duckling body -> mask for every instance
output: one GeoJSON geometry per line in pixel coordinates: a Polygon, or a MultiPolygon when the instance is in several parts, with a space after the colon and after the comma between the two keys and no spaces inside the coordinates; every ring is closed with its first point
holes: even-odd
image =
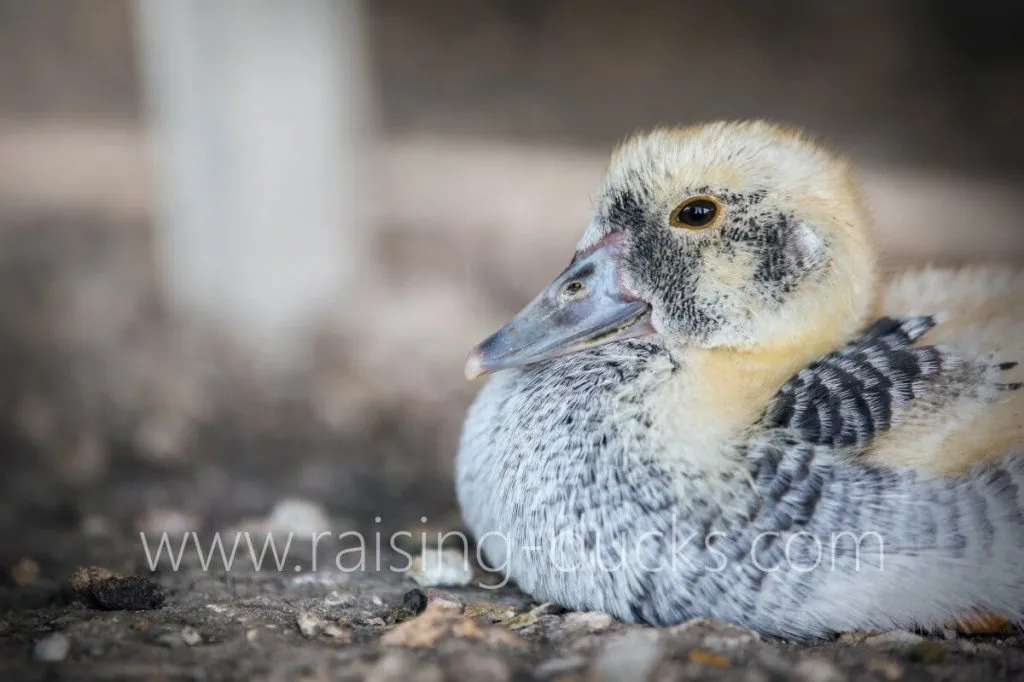
{"type": "Polygon", "coordinates": [[[533,597],[576,609],[602,610],[622,620],[664,625],[703,615],[726,619],[772,634],[806,638],[851,629],[932,625],[982,609],[1014,619],[1024,618],[1024,487],[1024,453],[1007,452],[1019,445],[1019,401],[1003,409],[1007,365],[973,349],[913,345],[933,325],[910,317],[864,331],[874,299],[874,259],[860,227],[859,203],[843,164],[789,131],[753,123],[723,124],[638,138],[623,149],[609,170],[595,217],[566,272],[504,329],[479,347],[468,366],[501,369],[481,390],[467,415],[457,461],[457,491],[464,518],[481,547],[485,564],[503,571],[533,597]],[[992,426],[968,455],[948,455],[964,441],[955,429],[941,439],[932,464],[909,443],[964,404],[977,415],[962,427],[992,426]],[[823,420],[804,418],[814,401],[832,402],[823,420]],[[832,414],[847,416],[847,428],[836,429],[832,414]]]}
{"type": "Polygon", "coordinates": [[[1023,615],[1024,582],[1016,568],[1024,557],[1024,528],[1020,516],[1024,471],[1019,458],[1007,458],[960,477],[940,477],[909,469],[887,470],[863,465],[833,446],[803,443],[785,429],[764,429],[722,443],[719,455],[731,465],[699,470],[686,465],[692,445],[666,436],[684,429],[662,423],[661,395],[685,393],[686,364],[643,342],[627,341],[558,362],[499,374],[484,388],[470,412],[460,452],[458,487],[463,512],[489,566],[504,570],[526,593],[576,609],[605,611],[622,620],[664,625],[699,616],[720,617],[772,634],[805,637],[847,630],[934,624],[983,606],[1014,618],[1023,615]]]}

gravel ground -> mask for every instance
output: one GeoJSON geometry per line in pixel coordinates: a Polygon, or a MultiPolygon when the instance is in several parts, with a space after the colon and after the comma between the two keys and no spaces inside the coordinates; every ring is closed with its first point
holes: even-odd
{"type": "Polygon", "coordinates": [[[565,613],[550,605],[539,605],[511,588],[422,589],[398,573],[209,572],[184,570],[131,581],[93,576],[93,582],[62,587],[46,580],[0,591],[0,673],[4,679],[301,680],[694,680],[926,680],[1015,679],[1024,673],[1024,651],[1021,636],[957,638],[953,633],[929,639],[910,632],[848,634],[835,641],[798,644],[765,638],[723,622],[695,620],[665,630],[623,625],[600,613],[565,613]]]}

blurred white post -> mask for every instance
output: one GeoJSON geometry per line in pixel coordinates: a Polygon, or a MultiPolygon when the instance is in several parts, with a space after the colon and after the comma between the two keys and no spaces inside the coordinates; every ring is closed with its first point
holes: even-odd
{"type": "Polygon", "coordinates": [[[292,356],[309,325],[352,311],[359,293],[360,267],[365,261],[364,192],[367,86],[363,59],[361,6],[354,0],[136,0],[138,43],[156,166],[155,219],[159,257],[166,291],[180,308],[224,323],[272,363],[292,356]]]}

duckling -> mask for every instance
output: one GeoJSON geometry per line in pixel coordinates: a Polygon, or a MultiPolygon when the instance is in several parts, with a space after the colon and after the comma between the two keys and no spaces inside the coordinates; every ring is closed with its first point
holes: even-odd
{"type": "Polygon", "coordinates": [[[866,233],[867,214],[848,163],[798,132],[758,120],[659,130],[631,138],[616,150],[600,190],[594,214],[567,268],[511,321],[475,348],[466,363],[467,377],[493,372],[467,413],[456,462],[456,491],[465,522],[477,541],[484,564],[502,571],[533,597],[575,609],[604,611],[624,621],[666,625],[701,616],[726,619],[771,635],[805,638],[858,629],[933,626],[983,610],[1017,621],[1024,617],[1024,494],[1020,385],[1006,378],[1013,364],[989,353],[993,345],[1024,354],[1019,342],[996,338],[1000,330],[1020,329],[1019,305],[1012,322],[993,326],[973,304],[951,322],[956,296],[919,296],[935,279],[926,273],[895,282],[879,296],[875,253],[866,233]],[[926,334],[939,336],[948,325],[942,347],[916,344],[926,334]],[[972,325],[988,329],[983,343],[967,343],[972,325]]]}

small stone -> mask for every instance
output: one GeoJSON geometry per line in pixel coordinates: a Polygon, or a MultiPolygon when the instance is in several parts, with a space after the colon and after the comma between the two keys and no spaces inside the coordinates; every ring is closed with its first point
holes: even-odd
{"type": "Polygon", "coordinates": [[[278,502],[271,511],[267,521],[268,526],[274,531],[287,533],[288,532],[311,537],[315,534],[329,531],[331,526],[329,518],[321,506],[312,502],[298,499],[285,499],[278,502]]]}
{"type": "Polygon", "coordinates": [[[473,581],[474,573],[467,556],[464,552],[454,549],[444,549],[440,551],[433,549],[427,549],[413,560],[407,572],[408,576],[422,587],[460,587],[469,585],[473,581]]]}
{"type": "Polygon", "coordinates": [[[171,632],[164,632],[156,637],[156,642],[166,647],[173,649],[177,649],[186,645],[182,633],[179,629],[171,632]]]}
{"type": "Polygon", "coordinates": [[[351,631],[337,623],[328,623],[323,626],[322,631],[324,635],[340,642],[341,643],[347,643],[351,641],[352,635],[351,631]]]}
{"type": "Polygon", "coordinates": [[[947,648],[938,642],[928,641],[923,641],[911,647],[906,653],[908,657],[915,661],[926,664],[938,664],[943,662],[948,656],[949,652],[947,648]]]}
{"type": "Polygon", "coordinates": [[[874,659],[869,661],[866,665],[867,670],[891,682],[895,682],[901,678],[903,674],[903,668],[899,663],[886,659],[874,659]]]}
{"type": "Polygon", "coordinates": [[[447,592],[429,591],[428,594],[429,607],[434,608],[462,612],[465,607],[465,603],[457,597],[447,592]]]}
{"type": "Polygon", "coordinates": [[[300,611],[296,619],[297,626],[302,635],[308,638],[313,638],[320,634],[322,628],[325,623],[319,616],[307,611],[300,611]]]}
{"type": "Polygon", "coordinates": [[[115,576],[115,573],[108,569],[96,566],[80,566],[74,571],[69,579],[69,587],[79,596],[91,600],[91,590],[93,585],[101,581],[115,576]]]}
{"type": "Polygon", "coordinates": [[[382,598],[381,597],[377,595],[373,595],[371,599],[371,602],[376,606],[383,606],[384,602],[382,598]]]}
{"type": "Polygon", "coordinates": [[[662,651],[657,639],[656,633],[650,631],[632,630],[612,641],[600,652],[590,670],[589,679],[611,682],[645,682],[661,661],[662,651]]]}
{"type": "Polygon", "coordinates": [[[749,645],[759,640],[760,636],[754,631],[724,621],[708,618],[696,618],[666,629],[668,639],[686,641],[698,638],[702,646],[716,651],[731,652],[749,645]]]}
{"type": "Polygon", "coordinates": [[[885,647],[895,647],[913,645],[925,641],[923,637],[914,633],[903,630],[896,630],[868,637],[862,641],[866,646],[885,647]]]}
{"type": "Polygon", "coordinates": [[[566,629],[573,631],[579,631],[600,632],[608,629],[613,625],[614,619],[606,613],[597,611],[589,612],[576,612],[570,613],[565,617],[564,621],[566,629]]]}
{"type": "Polygon", "coordinates": [[[248,643],[253,643],[258,639],[259,631],[256,629],[251,629],[246,631],[245,638],[248,643]]]}
{"type": "Polygon", "coordinates": [[[8,621],[4,620],[0,620],[0,636],[5,636],[13,632],[13,627],[8,621]]]}
{"type": "Polygon", "coordinates": [[[535,624],[538,622],[538,618],[529,613],[526,613],[513,616],[502,621],[502,624],[509,628],[511,630],[517,630],[526,628],[535,624]]]}
{"type": "Polygon", "coordinates": [[[836,665],[829,661],[822,658],[813,657],[801,659],[794,667],[793,672],[794,676],[807,682],[844,682],[846,678],[842,672],[836,665]]]}
{"type": "Polygon", "coordinates": [[[481,626],[473,619],[448,610],[429,608],[420,616],[402,623],[382,636],[379,643],[387,646],[418,647],[432,648],[440,641],[451,637],[474,640],[489,644],[521,648],[526,645],[518,636],[501,627],[481,626]]]}
{"type": "Polygon", "coordinates": [[[139,576],[130,576],[120,577],[116,576],[103,579],[92,584],[90,591],[93,603],[99,608],[105,610],[121,610],[132,611],[156,609],[162,605],[165,599],[165,595],[160,585],[152,579],[139,576]]]}
{"type": "Polygon", "coordinates": [[[387,625],[386,621],[380,617],[369,617],[364,619],[363,618],[363,623],[368,626],[377,627],[383,627],[387,625]]]}
{"type": "Polygon", "coordinates": [[[199,531],[200,522],[197,517],[175,509],[157,508],[148,511],[135,521],[135,527],[137,531],[148,535],[159,536],[165,533],[172,537],[184,537],[186,534],[199,531]]]}
{"type": "Polygon", "coordinates": [[[17,562],[10,570],[10,575],[13,582],[18,586],[23,587],[34,584],[40,578],[40,568],[37,562],[30,558],[26,557],[17,562]]]}
{"type": "Polygon", "coordinates": [[[403,605],[410,609],[414,615],[418,615],[426,609],[428,604],[428,597],[421,589],[412,589],[403,595],[403,605]]]}
{"type": "Polygon", "coordinates": [[[182,640],[186,646],[195,646],[203,642],[202,635],[193,627],[187,626],[182,629],[180,633],[182,640]]]}
{"type": "Polygon", "coordinates": [[[71,643],[69,637],[61,633],[53,633],[36,642],[33,648],[33,658],[38,661],[45,662],[57,662],[62,661],[69,655],[71,643]]]}
{"type": "Polygon", "coordinates": [[[349,594],[343,594],[336,591],[331,591],[324,599],[324,604],[329,607],[342,606],[350,606],[355,603],[355,599],[353,595],[349,594]]]}
{"type": "Polygon", "coordinates": [[[464,614],[469,618],[483,617],[492,622],[499,622],[515,616],[515,609],[510,606],[502,604],[493,604],[485,602],[472,602],[467,604],[464,610],[464,614]]]}
{"type": "Polygon", "coordinates": [[[582,669],[586,664],[586,660],[583,656],[577,655],[562,658],[550,659],[540,664],[534,671],[536,677],[542,679],[554,678],[573,673],[582,669]]]}
{"type": "Polygon", "coordinates": [[[722,656],[706,650],[700,649],[692,649],[688,655],[688,659],[691,663],[720,668],[726,668],[730,666],[729,660],[722,656]]]}

